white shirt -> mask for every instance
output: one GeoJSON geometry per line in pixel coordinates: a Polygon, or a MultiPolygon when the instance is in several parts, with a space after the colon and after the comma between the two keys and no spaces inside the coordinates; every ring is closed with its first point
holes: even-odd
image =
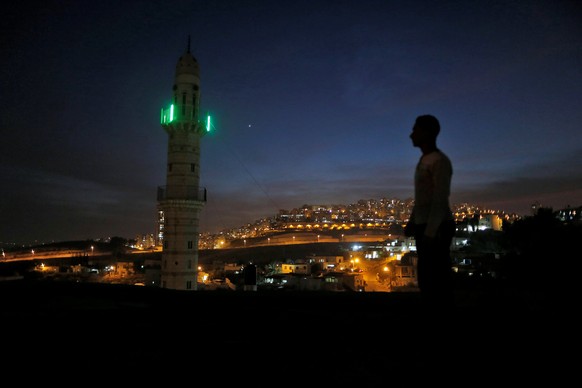
{"type": "Polygon", "coordinates": [[[414,178],[415,184],[415,201],[410,221],[416,224],[427,224],[425,235],[434,237],[440,224],[444,221],[453,219],[452,213],[450,209],[449,199],[452,173],[452,164],[449,158],[438,149],[430,153],[422,155],[416,167],[414,178]]]}

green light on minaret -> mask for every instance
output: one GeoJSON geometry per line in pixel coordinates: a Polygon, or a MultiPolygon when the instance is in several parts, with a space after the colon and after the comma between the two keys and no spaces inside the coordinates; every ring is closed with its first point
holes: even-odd
{"type": "Polygon", "coordinates": [[[207,123],[206,128],[207,132],[209,132],[211,128],[211,117],[209,114],[207,117],[207,123]]]}
{"type": "Polygon", "coordinates": [[[174,104],[171,104],[169,108],[164,109],[163,107],[161,113],[161,117],[160,119],[162,124],[167,124],[171,123],[174,119],[174,104]]]}

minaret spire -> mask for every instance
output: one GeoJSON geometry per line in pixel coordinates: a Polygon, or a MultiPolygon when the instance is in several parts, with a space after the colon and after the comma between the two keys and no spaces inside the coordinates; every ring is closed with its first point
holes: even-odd
{"type": "Polygon", "coordinates": [[[198,250],[200,213],[206,202],[206,189],[200,187],[200,159],[201,139],[207,132],[207,123],[199,121],[200,85],[199,67],[197,61],[190,53],[190,37],[188,38],[187,53],[181,55],[177,62],[172,91],[172,101],[169,107],[162,109],[160,118],[162,127],[168,135],[166,178],[166,186],[158,189],[158,203],[163,231],[162,240],[163,245],[160,284],[162,288],[185,290],[197,290],[198,274],[198,250]]]}

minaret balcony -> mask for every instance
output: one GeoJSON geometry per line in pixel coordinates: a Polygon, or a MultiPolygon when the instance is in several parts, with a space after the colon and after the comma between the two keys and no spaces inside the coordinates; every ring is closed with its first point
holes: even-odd
{"type": "Polygon", "coordinates": [[[196,120],[198,113],[195,107],[187,105],[179,106],[172,103],[169,107],[161,109],[161,113],[160,120],[162,125],[168,125],[177,122],[191,122],[196,120]]]}
{"type": "Polygon", "coordinates": [[[171,187],[169,190],[167,186],[159,186],[157,192],[157,201],[172,200],[189,200],[203,202],[207,202],[207,192],[206,188],[202,188],[195,186],[183,186],[171,187]]]}

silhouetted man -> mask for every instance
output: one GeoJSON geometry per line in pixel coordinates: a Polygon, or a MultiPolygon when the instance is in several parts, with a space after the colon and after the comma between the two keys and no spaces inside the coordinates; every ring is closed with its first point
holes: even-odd
{"type": "Polygon", "coordinates": [[[417,279],[422,298],[430,307],[443,308],[454,307],[454,298],[450,247],[455,231],[455,222],[450,207],[449,201],[452,173],[452,164],[447,155],[437,148],[436,140],[440,130],[440,124],[436,117],[429,115],[422,115],[417,117],[410,135],[414,147],[420,148],[422,154],[417,164],[414,177],[415,189],[413,210],[405,229],[405,236],[415,236],[418,257],[417,268],[417,279]]]}

